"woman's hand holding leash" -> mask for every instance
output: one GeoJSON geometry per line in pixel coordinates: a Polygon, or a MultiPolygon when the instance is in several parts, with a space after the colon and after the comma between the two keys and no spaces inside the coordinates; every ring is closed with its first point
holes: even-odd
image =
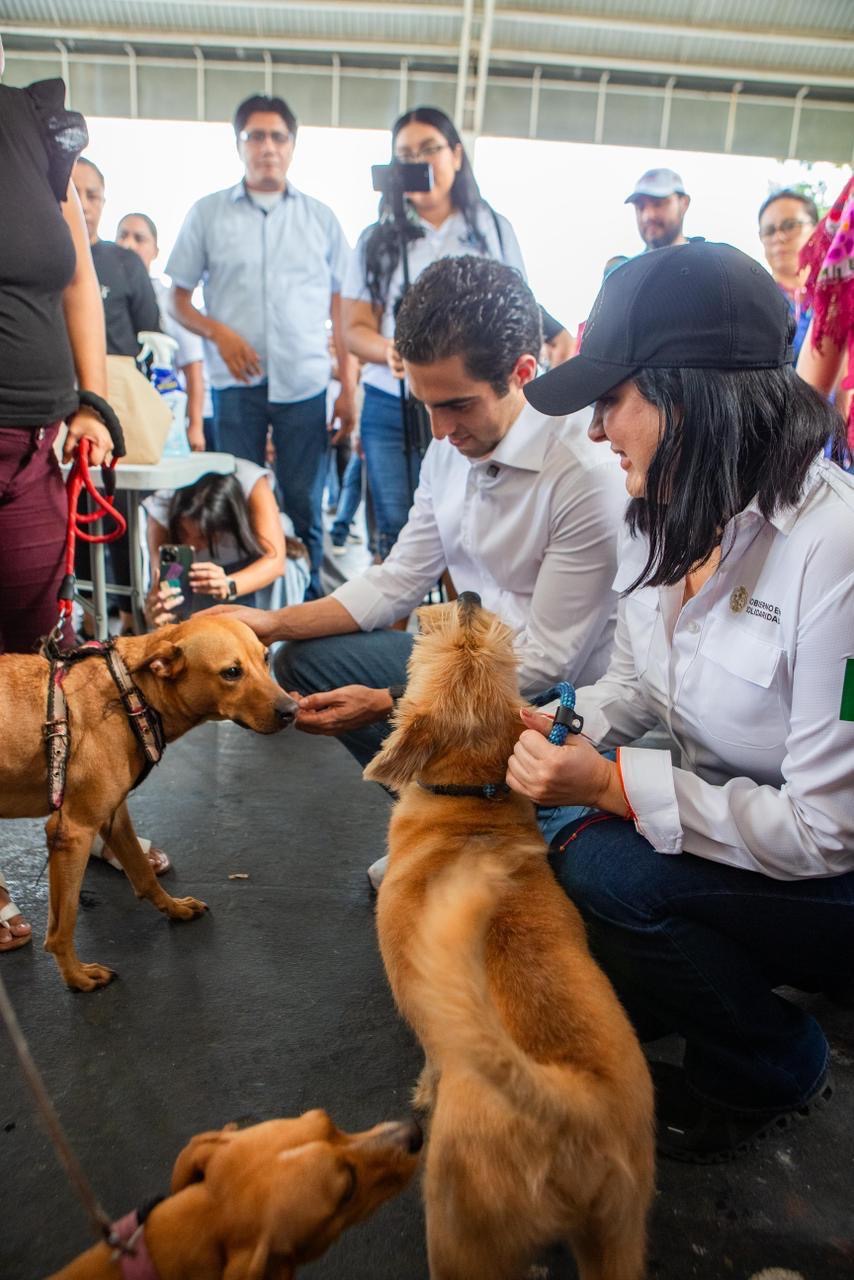
{"type": "Polygon", "coordinates": [[[67,422],[68,429],[63,449],[63,460],[66,464],[72,461],[75,448],[83,437],[90,441],[89,464],[93,466],[100,465],[114,446],[109,431],[97,413],[87,406],[83,406],[70,416],[67,422]]]}
{"type": "Polygon", "coordinates": [[[617,764],[603,757],[592,743],[582,735],[571,734],[563,747],[554,746],[547,740],[553,724],[551,717],[532,709],[524,708],[519,713],[528,727],[521,735],[508,762],[506,781],[511,788],[539,804],[550,806],[585,805],[625,817],[627,806],[617,764]]]}

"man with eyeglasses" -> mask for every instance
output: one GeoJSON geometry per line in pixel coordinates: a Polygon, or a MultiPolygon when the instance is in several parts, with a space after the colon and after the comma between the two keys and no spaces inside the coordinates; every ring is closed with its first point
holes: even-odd
{"type": "Polygon", "coordinates": [[[182,325],[203,337],[213,393],[216,434],[220,448],[263,466],[268,429],[272,428],[277,478],[283,502],[299,537],[310,549],[311,577],[305,598],[321,597],[320,569],[323,549],[321,505],[329,432],[338,424],[333,444],[349,433],[354,425],[355,363],[345,347],[340,319],[340,291],[350,252],[337,217],[326,205],[296,189],[288,179],[297,131],[297,118],[282,99],[257,95],[244,100],[236,110],[233,125],[245,177],[235,186],[203,197],[190,209],[165,269],[172,281],[171,312],[182,325]],[[327,427],[326,396],[332,372],[326,326],[330,317],[342,388],[327,427]],[[205,312],[192,305],[192,292],[202,282],[205,312]]]}
{"type": "Polygon", "coordinates": [[[793,342],[794,356],[796,361],[808,328],[811,314],[807,306],[803,304],[803,284],[799,269],[799,258],[801,249],[811,235],[819,220],[818,209],[813,199],[803,193],[790,189],[781,189],[770,194],[760,207],[758,215],[759,234],[765,257],[774,280],[786,297],[795,320],[796,330],[793,342]]]}

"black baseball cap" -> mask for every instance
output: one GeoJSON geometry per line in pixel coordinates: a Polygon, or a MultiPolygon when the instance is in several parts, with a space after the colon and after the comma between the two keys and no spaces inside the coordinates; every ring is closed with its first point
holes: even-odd
{"type": "Polygon", "coordinates": [[[611,273],[603,283],[584,328],[580,354],[524,386],[525,395],[534,408],[548,415],[561,416],[585,407],[644,367],[729,369],[776,368],[793,362],[788,301],[769,273],[754,260],[730,245],[702,242],[659,249],[635,257],[611,273]]]}

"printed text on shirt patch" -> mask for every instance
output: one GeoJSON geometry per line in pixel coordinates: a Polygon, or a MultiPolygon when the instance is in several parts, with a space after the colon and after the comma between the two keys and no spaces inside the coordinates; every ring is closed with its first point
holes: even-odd
{"type": "Polygon", "coordinates": [[[854,722],[854,657],[848,657],[845,664],[840,712],[840,720],[850,721],[854,722]]]}
{"type": "Polygon", "coordinates": [[[759,599],[755,597],[751,597],[746,610],[747,615],[758,617],[764,620],[780,625],[781,619],[781,611],[779,607],[768,602],[759,599]]]}

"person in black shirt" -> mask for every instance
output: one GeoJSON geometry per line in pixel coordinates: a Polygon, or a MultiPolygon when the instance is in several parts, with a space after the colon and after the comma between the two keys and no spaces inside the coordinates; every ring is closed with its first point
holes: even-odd
{"type": "MultiPolygon", "coordinates": [[[[58,78],[21,89],[0,85],[0,267],[0,628],[0,652],[30,652],[57,620],[57,592],[62,579],[66,516],[65,490],[53,446],[64,419],[69,428],[63,455],[68,460],[81,437],[90,440],[92,464],[99,464],[111,448],[109,434],[91,410],[78,408],[75,375],[79,386],[105,397],[107,389],[103,316],[81,209],[69,177],[75,155],[87,142],[85,122],[80,114],[64,111],[65,85],[58,78]]],[[[13,950],[31,941],[30,926],[14,903],[0,874],[0,953],[13,950]]]]}
{"type": "Polygon", "coordinates": [[[84,156],[75,162],[72,176],[83,210],[90,242],[93,261],[100,285],[105,314],[107,349],[108,355],[137,356],[139,349],[137,334],[142,331],[160,331],[159,307],[148,273],[138,255],[110,241],[100,240],[98,230],[105,203],[105,185],[103,176],[95,164],[84,156]]]}

